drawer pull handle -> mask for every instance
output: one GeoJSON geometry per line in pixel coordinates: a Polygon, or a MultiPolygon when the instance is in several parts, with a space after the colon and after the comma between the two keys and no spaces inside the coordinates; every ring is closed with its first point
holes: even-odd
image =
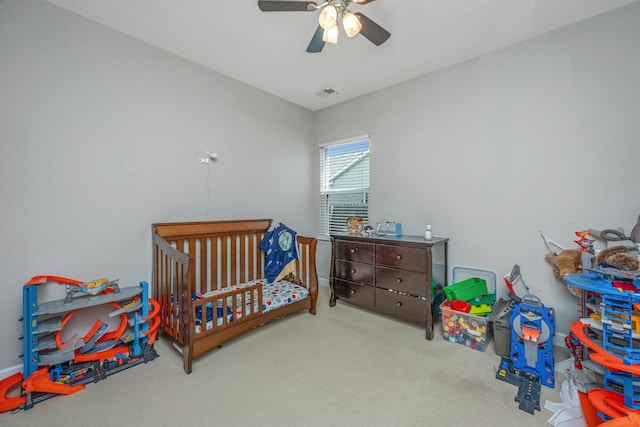
{"type": "Polygon", "coordinates": [[[403,280],[400,276],[399,278],[397,278],[396,282],[399,284],[403,282],[403,280]]]}
{"type": "Polygon", "coordinates": [[[396,304],[397,307],[401,307],[402,306],[402,302],[398,301],[396,304]]]}
{"type": "Polygon", "coordinates": [[[356,290],[355,289],[351,289],[350,293],[351,295],[355,295],[356,294],[356,290]]]}
{"type": "Polygon", "coordinates": [[[396,256],[397,261],[398,260],[401,260],[402,258],[402,254],[401,256],[400,254],[396,256]]]}
{"type": "Polygon", "coordinates": [[[348,251],[352,254],[355,254],[353,253],[357,252],[358,248],[352,248],[348,251]]]}
{"type": "Polygon", "coordinates": [[[352,274],[355,274],[356,272],[355,268],[354,270],[353,268],[351,271],[352,274]]]}

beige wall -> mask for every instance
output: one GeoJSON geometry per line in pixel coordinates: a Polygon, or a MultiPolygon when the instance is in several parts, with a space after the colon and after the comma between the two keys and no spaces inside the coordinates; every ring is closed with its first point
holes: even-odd
{"type": "Polygon", "coordinates": [[[20,317],[22,310],[22,285],[35,275],[54,274],[87,281],[103,277],[120,280],[121,286],[137,285],[140,280],[151,280],[151,223],[162,221],[249,218],[273,218],[283,221],[301,233],[315,233],[312,175],[308,172],[316,157],[311,134],[311,112],[123,35],[40,0],[0,0],[0,162],[2,207],[0,265],[2,273],[0,307],[0,369],[20,364],[20,317]],[[198,161],[210,149],[219,154],[218,161],[207,166],[198,161]]]}
{"type": "MultiPolygon", "coordinates": [[[[540,231],[569,248],[576,247],[574,231],[590,228],[600,229],[621,226],[629,233],[640,213],[640,200],[637,195],[640,123],[640,48],[640,2],[580,23],[321,111],[314,116],[315,138],[318,143],[365,133],[371,135],[371,221],[392,220],[402,222],[404,233],[422,235],[426,224],[431,224],[435,236],[450,237],[450,264],[492,270],[501,278],[517,263],[531,292],[556,309],[556,327],[559,334],[566,334],[577,313],[577,301],[554,276],[544,257],[546,250],[540,231]]],[[[319,252],[328,259],[330,251],[326,242],[319,252]]],[[[507,289],[500,279],[499,294],[506,294],[507,289]]]]}

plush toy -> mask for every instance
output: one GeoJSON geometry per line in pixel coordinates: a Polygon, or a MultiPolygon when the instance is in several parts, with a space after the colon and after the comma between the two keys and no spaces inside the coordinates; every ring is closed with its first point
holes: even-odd
{"type": "Polygon", "coordinates": [[[638,258],[630,253],[627,247],[621,245],[619,246],[614,246],[601,250],[596,257],[596,265],[600,265],[605,264],[626,271],[637,271],[639,267],[638,258]]]}
{"type": "Polygon", "coordinates": [[[556,255],[550,252],[546,254],[545,259],[552,264],[554,275],[557,279],[561,280],[568,274],[581,273],[581,250],[577,249],[564,249],[556,255]]]}

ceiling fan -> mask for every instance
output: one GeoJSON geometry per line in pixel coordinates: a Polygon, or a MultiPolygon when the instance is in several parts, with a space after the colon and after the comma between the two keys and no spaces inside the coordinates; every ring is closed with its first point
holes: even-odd
{"type": "Polygon", "coordinates": [[[337,43],[338,33],[338,23],[341,19],[345,33],[350,37],[360,34],[379,47],[384,42],[392,35],[379,25],[359,12],[353,13],[347,8],[351,3],[362,4],[370,3],[376,0],[328,0],[321,4],[308,1],[287,1],[259,0],[258,5],[261,11],[266,12],[299,11],[311,12],[321,10],[319,17],[319,24],[306,50],[311,53],[321,52],[326,42],[337,43]]]}

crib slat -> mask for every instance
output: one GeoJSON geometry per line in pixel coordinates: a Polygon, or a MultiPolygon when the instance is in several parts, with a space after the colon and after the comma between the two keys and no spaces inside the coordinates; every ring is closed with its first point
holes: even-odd
{"type": "Polygon", "coordinates": [[[231,261],[229,267],[230,268],[231,284],[239,283],[237,280],[237,245],[238,235],[234,234],[230,236],[231,244],[231,250],[230,248],[231,261]]]}
{"type": "Polygon", "coordinates": [[[189,290],[188,281],[184,279],[187,273],[187,266],[177,263],[176,267],[178,280],[176,281],[178,290],[174,295],[180,295],[179,303],[173,304],[176,306],[175,310],[176,314],[175,318],[176,330],[178,331],[178,335],[183,341],[188,339],[188,330],[181,327],[183,324],[187,325],[191,323],[189,318],[191,315],[190,311],[184,308],[185,301],[191,300],[191,296],[189,290]]]}
{"type": "MultiPolygon", "coordinates": [[[[265,264],[265,256],[264,252],[260,252],[260,254],[258,266],[258,275],[259,273],[261,277],[262,276],[262,272],[264,272],[265,264]]],[[[261,242],[264,237],[266,233],[264,232],[260,232],[262,233],[258,233],[258,242],[261,242]]]]}
{"type": "Polygon", "coordinates": [[[211,282],[208,291],[216,290],[220,288],[218,281],[218,244],[219,238],[212,235],[211,240],[211,247],[209,259],[210,259],[211,278],[211,282]]]}
{"type": "Polygon", "coordinates": [[[220,264],[221,272],[221,283],[219,284],[219,288],[223,288],[228,286],[228,269],[227,260],[228,248],[227,250],[228,244],[228,239],[226,236],[221,239],[221,244],[222,248],[221,253],[221,266],[220,264]]]}
{"type": "Polygon", "coordinates": [[[239,263],[239,277],[240,283],[246,282],[247,261],[246,258],[246,245],[247,235],[241,234],[239,237],[239,247],[240,245],[239,252],[240,256],[239,263]]]}
{"type": "Polygon", "coordinates": [[[255,261],[254,257],[255,245],[254,235],[248,235],[248,276],[247,280],[250,281],[255,279],[255,270],[254,265],[255,261]]]}
{"type": "Polygon", "coordinates": [[[199,251],[198,256],[200,267],[200,277],[199,284],[197,291],[202,292],[207,292],[208,287],[207,268],[207,238],[200,238],[194,240],[194,251],[197,251],[197,247],[196,244],[199,244],[199,251]]]}
{"type": "MultiPolygon", "coordinates": [[[[229,321],[228,312],[228,303],[227,298],[222,298],[223,304],[222,302],[223,311],[222,309],[223,317],[222,315],[223,320],[222,321],[222,325],[224,325],[229,321]]],[[[215,324],[217,327],[217,322],[215,324]]]]}

